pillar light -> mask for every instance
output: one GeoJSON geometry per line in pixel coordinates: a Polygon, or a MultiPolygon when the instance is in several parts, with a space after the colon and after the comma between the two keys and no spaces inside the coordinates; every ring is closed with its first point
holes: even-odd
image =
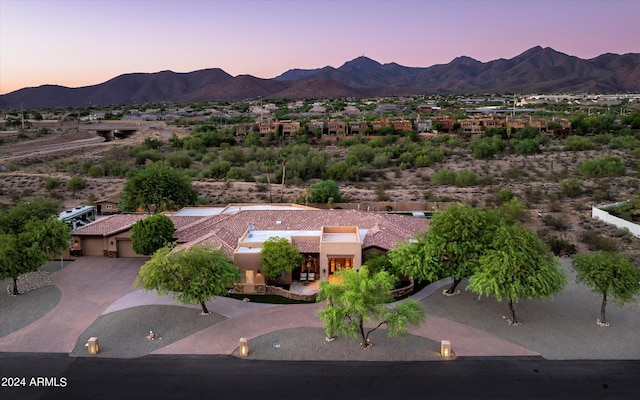
{"type": "Polygon", "coordinates": [[[97,354],[99,351],[99,346],[98,337],[90,337],[88,341],[88,353],[91,354],[97,354]]]}
{"type": "Polygon", "coordinates": [[[451,344],[449,340],[442,340],[441,343],[441,355],[442,357],[449,358],[451,355],[451,344]]]}
{"type": "Polygon", "coordinates": [[[247,355],[248,357],[249,349],[248,342],[247,338],[241,337],[239,343],[239,348],[240,356],[246,357],[247,355]]]}

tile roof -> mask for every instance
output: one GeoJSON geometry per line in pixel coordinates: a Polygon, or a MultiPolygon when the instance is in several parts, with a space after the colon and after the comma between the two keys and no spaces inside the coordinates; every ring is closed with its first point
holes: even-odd
{"type": "MultiPolygon", "coordinates": [[[[131,227],[136,222],[149,216],[148,214],[117,214],[97,219],[97,220],[73,231],[71,235],[96,236],[108,236],[125,231],[131,227]]],[[[196,222],[203,218],[198,216],[169,216],[173,223],[176,230],[178,230],[196,222]]]]}
{"type": "MultiPolygon", "coordinates": [[[[227,254],[232,254],[242,236],[251,225],[257,230],[276,231],[295,230],[300,231],[319,230],[324,226],[357,226],[361,232],[366,229],[362,248],[373,247],[389,250],[395,247],[398,243],[409,239],[418,233],[427,229],[429,223],[426,219],[407,216],[351,210],[324,210],[316,209],[290,210],[245,210],[232,213],[207,216],[171,216],[177,229],[174,235],[178,243],[189,246],[199,243],[209,243],[215,248],[222,248],[227,254]]],[[[118,214],[100,219],[74,231],[73,235],[95,235],[106,236],[126,230],[134,223],[148,215],[142,214],[118,214]]],[[[317,252],[319,243],[295,238],[294,243],[302,252],[317,252]]]]}
{"type": "Polygon", "coordinates": [[[109,236],[129,229],[132,224],[148,216],[145,214],[117,214],[98,219],[88,224],[73,231],[72,235],[103,236],[109,236]]]}

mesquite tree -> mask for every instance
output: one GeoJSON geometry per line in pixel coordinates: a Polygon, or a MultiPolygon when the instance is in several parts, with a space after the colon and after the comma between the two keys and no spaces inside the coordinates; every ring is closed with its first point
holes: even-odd
{"type": "Polygon", "coordinates": [[[336,272],[337,284],[325,281],[320,283],[320,290],[317,297],[317,301],[327,300],[327,308],[319,311],[318,315],[323,322],[327,333],[327,339],[331,339],[335,334],[344,334],[349,337],[362,339],[361,346],[366,349],[371,346],[369,335],[383,325],[388,326],[388,336],[407,335],[407,325],[416,325],[424,321],[426,315],[418,302],[413,300],[407,300],[392,308],[388,307],[386,303],[392,300],[391,291],[394,287],[395,279],[385,271],[371,273],[365,265],[358,270],[352,268],[336,272]],[[375,327],[365,331],[364,324],[370,321],[377,323],[375,327]]]}
{"type": "Polygon", "coordinates": [[[577,283],[586,285],[591,287],[593,291],[602,295],[600,318],[597,322],[602,326],[607,326],[605,311],[608,295],[610,295],[615,303],[622,304],[631,302],[640,291],[640,269],[624,256],[615,252],[598,251],[594,253],[585,253],[575,255],[572,260],[572,266],[577,271],[576,279],[577,283]]]}

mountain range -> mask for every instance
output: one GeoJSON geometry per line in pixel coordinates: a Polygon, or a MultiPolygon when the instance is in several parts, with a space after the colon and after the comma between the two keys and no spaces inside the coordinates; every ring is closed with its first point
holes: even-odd
{"type": "Polygon", "coordinates": [[[591,59],[583,59],[565,54],[548,47],[536,46],[513,58],[482,62],[466,56],[457,57],[447,64],[440,64],[429,67],[408,67],[393,63],[383,64],[363,56],[347,62],[338,68],[328,66],[316,69],[292,69],[272,79],[263,79],[248,75],[233,76],[218,68],[207,69],[186,73],[167,72],[123,74],[101,84],[76,88],[51,85],[20,89],[0,96],[0,109],[77,107],[155,103],[181,103],[215,101],[232,101],[262,98],[282,99],[367,97],[393,95],[482,93],[605,93],[640,92],[640,53],[617,54],[607,53],[591,59]]]}

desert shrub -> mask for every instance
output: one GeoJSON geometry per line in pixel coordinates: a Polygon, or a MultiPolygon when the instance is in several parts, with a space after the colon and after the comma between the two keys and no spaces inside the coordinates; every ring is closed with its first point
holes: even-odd
{"type": "Polygon", "coordinates": [[[83,189],[86,187],[86,183],[84,179],[79,176],[74,176],[68,181],[67,186],[68,190],[75,192],[75,191],[83,189]]]}
{"type": "Polygon", "coordinates": [[[91,177],[98,177],[103,176],[105,175],[104,170],[102,167],[95,165],[93,165],[89,168],[88,173],[91,177]]]}
{"type": "Polygon", "coordinates": [[[44,187],[46,188],[44,189],[51,190],[56,189],[60,184],[61,182],[59,178],[48,178],[45,183],[44,187]]]}
{"type": "Polygon", "coordinates": [[[618,251],[618,247],[613,239],[605,237],[593,231],[588,230],[583,232],[580,236],[580,240],[587,245],[588,249],[592,251],[618,251]]]}
{"type": "Polygon", "coordinates": [[[371,163],[372,167],[376,168],[377,169],[383,169],[388,167],[390,163],[390,155],[386,153],[382,153],[384,154],[379,154],[375,156],[371,163]]]}
{"type": "Polygon", "coordinates": [[[191,158],[188,153],[189,152],[183,151],[178,151],[180,152],[173,153],[167,156],[166,161],[174,168],[181,169],[185,169],[190,167],[192,162],[191,158]]]}
{"type": "Polygon", "coordinates": [[[161,146],[161,142],[158,139],[154,138],[146,137],[148,138],[145,138],[142,144],[146,149],[157,149],[161,146]]]}
{"type": "Polygon", "coordinates": [[[236,180],[250,182],[255,181],[255,179],[252,175],[250,171],[245,168],[241,167],[231,167],[227,172],[225,178],[229,180],[236,180]]]}
{"type": "Polygon", "coordinates": [[[510,200],[515,196],[513,192],[509,189],[505,188],[501,188],[503,189],[500,189],[497,196],[498,201],[498,205],[506,202],[510,200]]]}
{"type": "Polygon", "coordinates": [[[432,183],[439,185],[451,185],[455,184],[456,179],[457,175],[453,170],[446,168],[441,168],[432,174],[430,178],[432,183]]]}
{"type": "Polygon", "coordinates": [[[472,171],[464,170],[458,173],[455,178],[455,186],[473,186],[479,184],[479,178],[472,171]]]}
{"type": "Polygon", "coordinates": [[[231,163],[228,161],[218,160],[214,160],[211,164],[208,170],[204,173],[204,177],[209,178],[224,178],[231,167],[231,163]]]}
{"type": "Polygon", "coordinates": [[[525,139],[517,140],[513,141],[513,145],[514,151],[518,154],[524,154],[522,155],[531,154],[537,154],[541,152],[540,145],[536,139],[527,138],[525,139]]]}
{"type": "Polygon", "coordinates": [[[593,150],[594,146],[593,142],[587,137],[578,136],[570,136],[566,138],[564,142],[565,150],[570,151],[578,151],[593,150]]]}
{"type": "Polygon", "coordinates": [[[148,160],[154,162],[164,159],[162,155],[158,150],[152,149],[144,150],[137,152],[135,159],[136,164],[141,165],[145,164],[148,160]]]}
{"type": "Polygon", "coordinates": [[[554,235],[547,232],[539,232],[540,236],[543,240],[549,247],[553,254],[557,256],[570,256],[577,253],[577,249],[575,245],[571,242],[565,238],[554,235]]]}
{"type": "Polygon", "coordinates": [[[473,151],[475,159],[490,159],[494,157],[494,155],[498,153],[504,149],[504,145],[500,137],[496,136],[492,136],[472,140],[469,145],[473,151]]]}
{"type": "Polygon", "coordinates": [[[578,165],[577,169],[580,174],[590,177],[606,177],[621,176],[625,175],[626,168],[624,163],[620,158],[613,156],[607,156],[609,155],[586,161],[578,165]]]}
{"type": "Polygon", "coordinates": [[[612,149],[629,149],[629,150],[638,148],[638,139],[631,135],[625,135],[623,136],[619,136],[613,137],[609,143],[609,148],[612,149]]]}
{"type": "Polygon", "coordinates": [[[498,207],[498,211],[503,215],[515,221],[525,221],[528,219],[528,215],[526,211],[526,204],[517,198],[513,198],[498,207]]]}
{"type": "Polygon", "coordinates": [[[569,197],[575,197],[579,196],[582,192],[582,187],[579,179],[575,178],[568,178],[560,182],[560,189],[562,193],[569,197]]]}
{"type": "Polygon", "coordinates": [[[559,218],[554,217],[552,214],[545,214],[543,218],[543,222],[545,226],[548,226],[553,228],[556,230],[562,231],[567,230],[570,226],[570,224],[564,220],[559,218]]]}

